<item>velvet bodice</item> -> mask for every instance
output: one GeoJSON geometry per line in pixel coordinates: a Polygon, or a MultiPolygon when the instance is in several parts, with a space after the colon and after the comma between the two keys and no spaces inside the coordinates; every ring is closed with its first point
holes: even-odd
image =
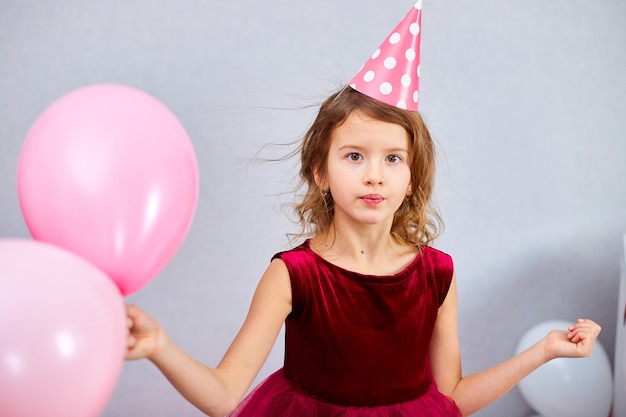
{"type": "Polygon", "coordinates": [[[309,395],[322,401],[349,406],[372,406],[399,403],[419,397],[427,391],[433,382],[429,358],[429,347],[439,307],[445,298],[452,280],[453,266],[451,256],[430,247],[424,247],[414,260],[399,273],[389,276],[364,275],[341,268],[327,261],[311,250],[308,241],[295,249],[277,254],[286,264],[291,280],[293,308],[286,321],[284,375],[296,386],[309,395]]]}

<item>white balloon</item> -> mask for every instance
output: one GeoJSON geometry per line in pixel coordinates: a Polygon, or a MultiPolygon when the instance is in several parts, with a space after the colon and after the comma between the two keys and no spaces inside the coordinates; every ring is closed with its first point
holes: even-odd
{"type": "MultiPolygon", "coordinates": [[[[521,381],[518,386],[522,395],[531,407],[543,417],[605,417],[609,416],[612,404],[613,382],[611,368],[608,356],[600,342],[596,340],[592,354],[587,358],[560,358],[554,359],[541,367],[521,381]]],[[[521,338],[516,349],[516,353],[523,351],[545,336],[551,330],[566,330],[573,323],[565,320],[548,320],[531,327],[521,338]]]]}

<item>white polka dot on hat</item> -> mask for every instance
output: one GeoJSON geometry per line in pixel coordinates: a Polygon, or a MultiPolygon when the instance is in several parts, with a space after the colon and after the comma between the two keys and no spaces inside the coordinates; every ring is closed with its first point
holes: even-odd
{"type": "Polygon", "coordinates": [[[412,111],[417,111],[419,103],[419,80],[422,1],[418,1],[394,29],[349,83],[351,87],[362,93],[387,104],[412,111]]]}

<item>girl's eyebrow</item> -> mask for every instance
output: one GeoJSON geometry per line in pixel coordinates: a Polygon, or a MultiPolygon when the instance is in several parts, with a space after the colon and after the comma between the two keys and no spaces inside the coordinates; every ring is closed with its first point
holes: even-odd
{"type": "MultiPolygon", "coordinates": [[[[366,147],[358,145],[346,144],[336,148],[340,151],[347,150],[361,150],[366,148],[366,147]]],[[[400,147],[396,147],[394,148],[389,148],[385,149],[386,154],[387,153],[409,153],[408,148],[400,147]]]]}
{"type": "Polygon", "coordinates": [[[387,152],[392,153],[406,153],[408,154],[409,152],[407,148],[399,147],[395,148],[391,148],[387,150],[387,152]]]}
{"type": "Polygon", "coordinates": [[[338,148],[338,150],[352,149],[350,150],[354,149],[358,150],[363,149],[363,147],[358,145],[346,144],[343,145],[338,148]]]}

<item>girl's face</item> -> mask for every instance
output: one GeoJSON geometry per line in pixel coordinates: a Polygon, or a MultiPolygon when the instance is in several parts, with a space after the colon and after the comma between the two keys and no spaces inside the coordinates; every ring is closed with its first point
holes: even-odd
{"type": "Polygon", "coordinates": [[[326,183],[320,185],[322,189],[329,189],[333,199],[335,221],[342,220],[358,224],[378,224],[387,222],[390,229],[394,214],[410,191],[411,174],[408,162],[410,141],[408,133],[402,126],[373,119],[357,111],[350,114],[344,122],[333,131],[328,155],[326,183]]]}

